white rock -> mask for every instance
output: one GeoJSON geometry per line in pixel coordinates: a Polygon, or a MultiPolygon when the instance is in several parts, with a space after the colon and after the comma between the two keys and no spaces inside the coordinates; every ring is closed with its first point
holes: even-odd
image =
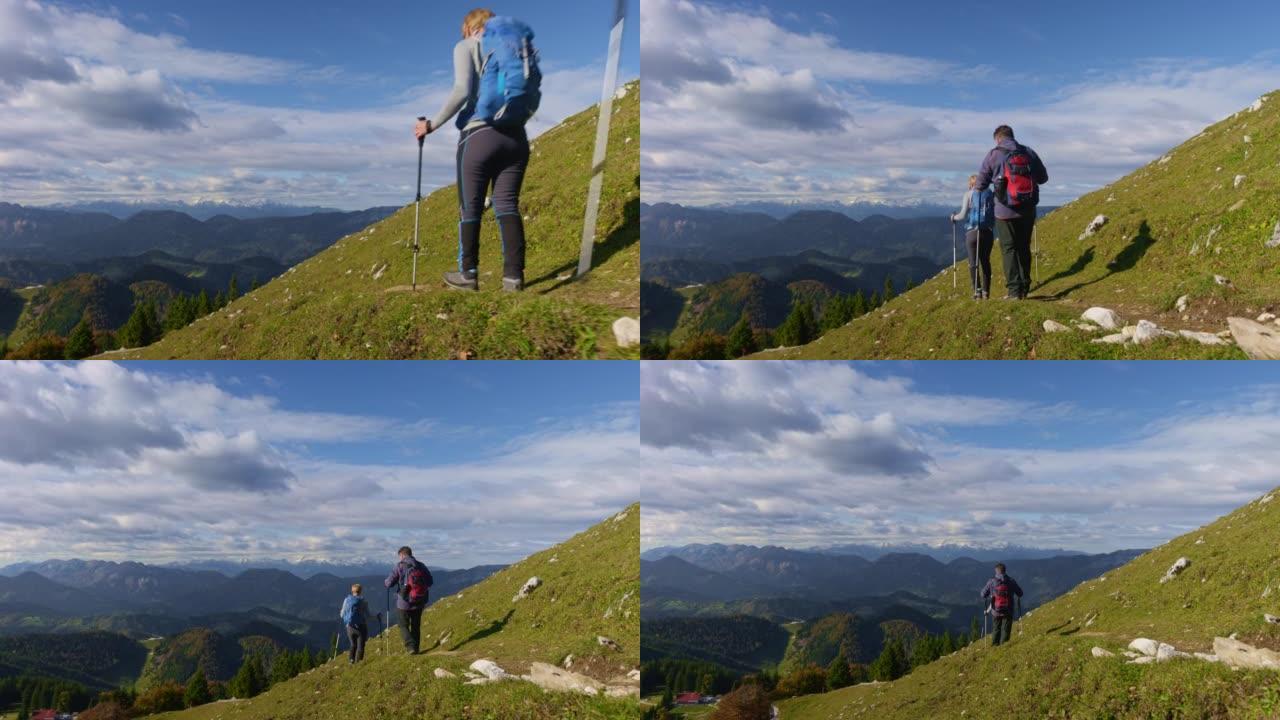
{"type": "Polygon", "coordinates": [[[1210,662],[1220,662],[1220,658],[1215,654],[1196,652],[1192,655],[1198,659],[1210,662]]]}
{"type": "Polygon", "coordinates": [[[449,678],[456,678],[457,676],[453,673],[443,668],[435,668],[434,673],[434,677],[444,679],[449,678]]]}
{"type": "Polygon", "coordinates": [[[1170,567],[1160,581],[1162,584],[1172,580],[1183,571],[1191,564],[1189,559],[1185,557],[1179,557],[1170,567]]]}
{"type": "Polygon", "coordinates": [[[528,579],[522,587],[513,597],[512,602],[517,602],[531,595],[531,593],[543,583],[539,577],[534,576],[528,579]]]}
{"type": "Polygon", "coordinates": [[[1224,276],[1215,274],[1214,279],[1215,283],[1221,286],[1231,286],[1231,281],[1224,276]]]}
{"type": "Polygon", "coordinates": [[[1260,323],[1265,323],[1274,321],[1277,317],[1274,313],[1268,312],[1264,312],[1257,317],[1256,321],[1260,323]]]}
{"type": "Polygon", "coordinates": [[[1246,176],[1241,174],[1234,177],[1233,184],[1234,188],[1238,189],[1245,180],[1246,176]]]}
{"type": "Polygon", "coordinates": [[[1280,221],[1277,222],[1272,238],[1266,242],[1266,247],[1271,248],[1275,248],[1280,247],[1280,221]]]}
{"type": "Polygon", "coordinates": [[[619,87],[615,94],[614,99],[620,99],[625,98],[629,91],[628,85],[624,85],[619,87]]]}
{"type": "Polygon", "coordinates": [[[1180,312],[1186,312],[1189,305],[1189,295],[1182,295],[1177,299],[1176,304],[1176,309],[1180,312]]]}
{"type": "Polygon", "coordinates": [[[1061,332],[1067,332],[1071,329],[1064,325],[1051,319],[1046,319],[1043,323],[1043,327],[1046,332],[1054,333],[1061,332]]]}
{"type": "Polygon", "coordinates": [[[1121,334],[1127,339],[1133,339],[1136,334],[1137,330],[1137,326],[1133,325],[1127,325],[1121,329],[1121,334]]]}
{"type": "Polygon", "coordinates": [[[1123,326],[1123,322],[1119,315],[1110,309],[1102,307],[1092,307],[1083,312],[1080,319],[1089,321],[1105,329],[1114,330],[1123,326]]]}
{"type": "Polygon", "coordinates": [[[623,348],[628,348],[639,344],[640,340],[640,320],[624,316],[614,321],[612,328],[618,345],[623,348]]]}
{"type": "Polygon", "coordinates": [[[1280,624],[1280,617],[1268,613],[1264,613],[1264,619],[1267,623],[1274,624],[1280,624]]]}
{"type": "Polygon", "coordinates": [[[1099,328],[1091,323],[1077,321],[1074,325],[1078,329],[1082,331],[1089,332],[1095,332],[1099,330],[1099,328]]]}
{"type": "Polygon", "coordinates": [[[1246,318],[1230,317],[1228,321],[1231,334],[1237,345],[1252,359],[1280,359],[1280,327],[1274,326],[1268,326],[1246,318]]]}
{"type": "Polygon", "coordinates": [[[1250,111],[1256,112],[1262,109],[1263,104],[1266,99],[1265,97],[1259,97],[1250,107],[1250,111]]]}
{"type": "Polygon", "coordinates": [[[566,669],[572,668],[574,660],[574,656],[571,654],[567,655],[561,665],[566,669]]]}
{"type": "Polygon", "coordinates": [[[1133,337],[1135,342],[1140,344],[1144,344],[1161,337],[1169,337],[1175,335],[1172,332],[1162,329],[1154,323],[1147,320],[1139,320],[1133,337]]]}
{"type": "Polygon", "coordinates": [[[1214,637],[1214,652],[1225,665],[1240,668],[1253,668],[1280,669],[1280,652],[1255,647],[1231,638],[1214,637]]]}
{"type": "Polygon", "coordinates": [[[545,689],[560,692],[578,692],[589,695],[597,695],[605,688],[604,684],[587,676],[543,662],[534,662],[531,666],[529,675],[525,679],[545,689]]]}
{"type": "Polygon", "coordinates": [[[1107,657],[1114,657],[1116,654],[1100,647],[1094,646],[1091,651],[1093,656],[1098,658],[1107,657]]]}
{"type": "Polygon", "coordinates": [[[1104,226],[1105,226],[1110,219],[1104,215],[1099,214],[1091,221],[1084,231],[1078,238],[1079,240],[1083,240],[1093,235],[1104,226]]]}
{"type": "Polygon", "coordinates": [[[1099,344],[1123,344],[1129,339],[1122,333],[1115,333],[1091,340],[1092,343],[1099,344]]]}
{"type": "Polygon", "coordinates": [[[472,671],[489,680],[500,680],[509,679],[513,677],[493,661],[486,659],[481,659],[473,662],[469,667],[472,671]]]}
{"type": "Polygon", "coordinates": [[[1204,345],[1223,345],[1228,344],[1224,339],[1213,333],[1185,330],[1179,330],[1179,335],[1187,339],[1192,340],[1204,345]]]}
{"type": "Polygon", "coordinates": [[[1131,658],[1135,658],[1142,657],[1142,654],[1131,650],[1126,650],[1121,653],[1125,656],[1131,658]]]}
{"type": "Polygon", "coordinates": [[[1128,661],[1128,664],[1145,664],[1152,663],[1156,662],[1156,658],[1152,656],[1142,656],[1128,661]]]}
{"type": "Polygon", "coordinates": [[[605,636],[598,636],[597,641],[599,645],[615,651],[621,651],[621,646],[614,640],[605,636]]]}
{"type": "Polygon", "coordinates": [[[1166,662],[1172,659],[1190,657],[1188,653],[1176,650],[1173,646],[1165,643],[1160,643],[1156,655],[1157,661],[1162,662],[1166,662]]]}
{"type": "Polygon", "coordinates": [[[1246,143],[1251,143],[1251,136],[1247,134],[1243,136],[1243,141],[1246,143]]]}
{"type": "Polygon", "coordinates": [[[1157,653],[1160,645],[1157,641],[1146,638],[1137,638],[1129,643],[1128,648],[1141,654],[1147,656],[1154,657],[1157,653]]]}

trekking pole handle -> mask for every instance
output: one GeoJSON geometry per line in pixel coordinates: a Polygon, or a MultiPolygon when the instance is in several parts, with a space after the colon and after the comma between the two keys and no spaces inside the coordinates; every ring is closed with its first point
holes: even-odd
{"type": "MultiPolygon", "coordinates": [[[[418,143],[421,149],[423,145],[425,140],[425,136],[418,138],[418,143]]],[[[416,119],[420,122],[426,122],[427,118],[424,116],[420,116],[416,119]]]]}

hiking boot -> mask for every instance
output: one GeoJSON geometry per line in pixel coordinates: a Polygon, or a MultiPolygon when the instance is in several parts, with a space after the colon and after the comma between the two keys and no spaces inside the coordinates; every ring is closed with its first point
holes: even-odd
{"type": "Polygon", "coordinates": [[[522,279],[504,277],[502,281],[503,289],[504,292],[523,292],[524,284],[522,279]]]}
{"type": "Polygon", "coordinates": [[[478,281],[474,273],[467,273],[450,271],[443,274],[443,280],[449,288],[460,290],[475,291],[479,291],[478,281]]]}

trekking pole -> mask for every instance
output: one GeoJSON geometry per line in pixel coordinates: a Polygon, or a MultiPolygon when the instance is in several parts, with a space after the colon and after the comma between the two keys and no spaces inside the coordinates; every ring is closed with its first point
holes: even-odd
{"type": "MultiPolygon", "coordinates": [[[[415,200],[415,216],[413,246],[413,263],[411,285],[411,289],[416,291],[416,273],[419,250],[419,222],[421,197],[422,177],[423,151],[425,136],[418,138],[419,151],[417,173],[417,188],[415,200]]],[[[421,123],[426,121],[426,116],[421,116],[417,118],[421,123]]]]}
{"type": "Polygon", "coordinates": [[[390,608],[389,599],[391,590],[388,587],[385,592],[385,619],[383,629],[383,638],[380,644],[380,655],[385,648],[387,629],[389,629],[390,615],[390,608]]]}
{"type": "Polygon", "coordinates": [[[957,256],[955,221],[953,219],[951,223],[953,240],[953,290],[957,288],[956,267],[958,261],[957,256]]]}

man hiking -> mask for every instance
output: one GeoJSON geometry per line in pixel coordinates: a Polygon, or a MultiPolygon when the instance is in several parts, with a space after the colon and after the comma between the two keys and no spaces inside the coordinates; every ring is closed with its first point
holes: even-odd
{"type": "Polygon", "coordinates": [[[351,594],[344,599],[340,612],[340,616],[345,626],[347,635],[350,642],[349,657],[350,665],[363,660],[365,648],[368,637],[368,605],[362,594],[362,584],[356,583],[351,586],[351,594]]]}
{"type": "Polygon", "coordinates": [[[488,9],[475,9],[465,16],[462,26],[462,38],[453,50],[454,80],[453,90],[434,118],[416,123],[415,136],[420,140],[444,126],[455,114],[460,136],[455,159],[460,212],[458,270],[445,273],[444,282],[452,289],[478,291],[478,266],[481,223],[487,190],[492,186],[492,200],[504,254],[503,290],[511,293],[524,290],[525,237],[519,197],[530,154],[525,125],[539,107],[541,76],[531,28],[514,18],[498,17],[488,9]]]}
{"type": "Polygon", "coordinates": [[[995,232],[1001,246],[1006,280],[1006,299],[1024,300],[1030,291],[1031,277],[1031,244],[1036,218],[1036,210],[1039,200],[1039,186],[1048,182],[1047,170],[1034,150],[1016,142],[1012,128],[1002,124],[992,133],[997,146],[989,151],[978,171],[974,187],[980,191],[986,191],[989,185],[994,185],[995,213],[995,232]]]}
{"type": "Polygon", "coordinates": [[[398,611],[400,632],[406,649],[412,655],[418,654],[420,647],[421,615],[428,602],[429,589],[433,583],[433,578],[425,565],[414,558],[411,550],[407,545],[398,550],[399,560],[384,583],[386,588],[396,588],[396,606],[398,611]]]}
{"type": "Polygon", "coordinates": [[[975,190],[977,175],[970,175],[968,183],[968,189],[963,197],[960,210],[950,218],[953,223],[961,221],[965,222],[965,241],[967,249],[973,295],[973,299],[988,299],[990,290],[991,274],[990,255],[993,247],[994,207],[994,193],[989,190],[975,190]]]}
{"type": "Polygon", "coordinates": [[[998,563],[994,566],[995,576],[986,583],[981,594],[982,599],[990,601],[987,610],[993,616],[993,628],[992,645],[996,646],[1009,641],[1015,611],[1014,607],[1015,597],[1021,599],[1023,591],[1014,579],[1006,573],[1006,566],[1002,563],[998,563]]]}

